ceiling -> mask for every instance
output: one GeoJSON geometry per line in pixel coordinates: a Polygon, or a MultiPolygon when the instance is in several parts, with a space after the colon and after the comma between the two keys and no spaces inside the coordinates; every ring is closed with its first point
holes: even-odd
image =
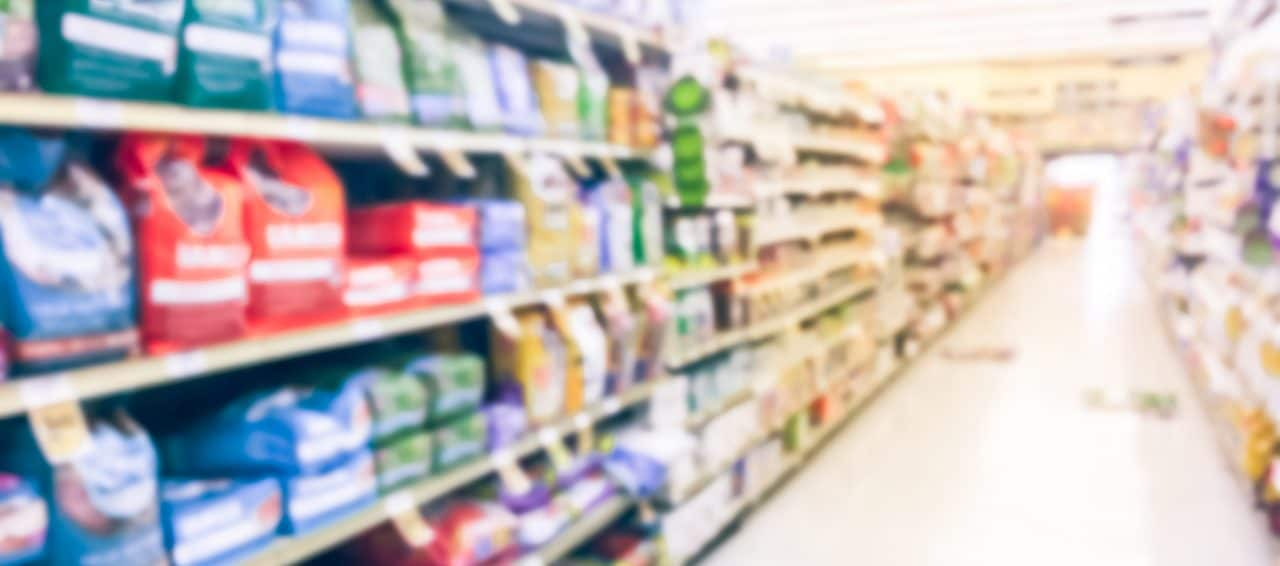
{"type": "Polygon", "coordinates": [[[1092,55],[1126,55],[1179,52],[1208,45],[1212,21],[1229,6],[1228,0],[708,0],[710,34],[725,36],[760,59],[790,62],[837,76],[869,69],[962,62],[1020,60],[1092,55]]]}

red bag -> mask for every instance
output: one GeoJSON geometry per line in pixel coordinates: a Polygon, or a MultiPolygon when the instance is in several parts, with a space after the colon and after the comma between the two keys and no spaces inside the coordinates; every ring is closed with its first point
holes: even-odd
{"type": "Polygon", "coordinates": [[[478,245],[476,232],[477,216],[475,208],[418,201],[383,204],[353,210],[350,215],[349,232],[350,250],[355,253],[372,254],[402,253],[431,251],[438,252],[474,251],[478,245]]]}
{"type": "Polygon", "coordinates": [[[428,255],[418,258],[415,272],[414,293],[419,302],[431,305],[464,303],[478,300],[481,294],[479,280],[480,255],[475,249],[471,250],[428,255]]]}
{"type": "Polygon", "coordinates": [[[344,294],[344,303],[350,313],[357,314],[373,314],[397,310],[406,306],[412,297],[414,275],[417,264],[413,256],[401,255],[390,256],[353,256],[347,260],[344,294]]]}
{"type": "Polygon", "coordinates": [[[242,188],[235,177],[203,164],[205,146],[203,138],[132,133],[124,135],[117,149],[114,162],[123,179],[122,198],[131,214],[138,243],[142,332],[148,352],[157,353],[231,339],[242,335],[246,328],[246,267],[249,255],[243,232],[242,188]]]}
{"type": "Polygon", "coordinates": [[[245,187],[245,234],[253,252],[249,269],[250,315],[255,321],[274,326],[327,320],[342,312],[341,292],[345,249],[345,212],[344,191],[339,178],[324,159],[302,144],[282,141],[236,140],[228,151],[227,164],[245,187]]]}

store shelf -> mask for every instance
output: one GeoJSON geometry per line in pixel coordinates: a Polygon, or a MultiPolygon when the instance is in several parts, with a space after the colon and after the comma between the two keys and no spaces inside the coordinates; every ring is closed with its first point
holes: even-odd
{"type": "MultiPolygon", "coordinates": [[[[310,533],[296,537],[280,537],[268,547],[247,561],[249,565],[276,566],[302,562],[342,543],[388,520],[387,501],[399,494],[406,494],[418,505],[425,504],[495,472],[493,457],[479,459],[440,476],[427,478],[355,513],[310,533]]],[[[627,408],[645,401],[649,398],[656,383],[638,385],[618,396],[609,399],[584,411],[593,423],[604,420],[627,408]]],[[[541,452],[543,448],[537,432],[531,432],[509,450],[516,460],[541,452]]],[[[577,431],[576,415],[540,430],[551,430],[563,438],[577,431]]]]}
{"type": "Polygon", "coordinates": [[[685,420],[685,427],[688,429],[697,429],[719,416],[737,407],[754,399],[755,395],[754,391],[749,387],[730,396],[714,406],[691,415],[685,420]]]}
{"type": "Polygon", "coordinates": [[[214,373],[341,347],[374,341],[385,337],[420,331],[486,316],[497,305],[512,309],[539,304],[552,295],[580,295],[598,292],[616,285],[627,285],[651,281],[656,275],[650,268],[632,272],[578,281],[562,289],[505,295],[460,305],[431,307],[405,312],[332,323],[266,336],[254,337],[180,353],[157,357],[140,357],[47,375],[24,377],[0,385],[0,417],[16,415],[26,411],[24,396],[33,397],[37,391],[59,390],[61,396],[76,399],[93,399],[145,388],[161,386],[214,373]]]}
{"type": "Polygon", "coordinates": [[[577,21],[588,34],[594,44],[606,47],[615,52],[622,52],[630,48],[642,50],[648,55],[670,56],[669,44],[657,33],[611,16],[576,8],[568,3],[548,0],[445,0],[451,18],[460,20],[486,37],[539,52],[563,50],[567,31],[564,21],[564,14],[577,21]],[[513,25],[503,20],[494,8],[496,4],[507,3],[519,13],[520,21],[513,25]]]}
{"type": "Polygon", "coordinates": [[[882,188],[879,180],[871,177],[854,177],[850,176],[828,177],[818,177],[765,181],[758,183],[761,194],[813,197],[836,194],[855,194],[871,198],[879,198],[882,193],[882,188]]]}
{"type": "Polygon", "coordinates": [[[138,131],[230,137],[293,139],[320,148],[382,152],[389,146],[405,144],[413,149],[428,152],[499,153],[531,151],[595,158],[634,159],[647,158],[647,152],[621,146],[567,139],[534,138],[358,121],[346,121],[267,113],[200,109],[162,103],[131,102],[33,93],[0,93],[0,124],[45,128],[108,131],[138,131]]]}
{"type": "Polygon", "coordinates": [[[816,154],[849,158],[871,165],[882,165],[888,157],[887,147],[868,140],[857,140],[819,134],[799,135],[786,131],[769,131],[764,128],[752,131],[734,131],[722,133],[719,137],[723,142],[751,145],[765,145],[775,148],[788,148],[794,152],[816,154]]]}
{"type": "Polygon", "coordinates": [[[871,226],[867,224],[868,220],[854,216],[823,220],[818,222],[803,223],[795,221],[784,223],[773,223],[763,229],[757,228],[753,241],[755,247],[761,247],[796,241],[819,242],[827,235],[843,232],[879,229],[879,226],[871,226]]]}
{"type": "Polygon", "coordinates": [[[669,285],[672,290],[676,291],[704,286],[721,281],[734,279],[758,269],[758,265],[753,262],[749,262],[706,269],[690,270],[672,275],[669,279],[669,285]]]}
{"type": "Polygon", "coordinates": [[[571,525],[568,529],[540,548],[530,557],[517,561],[516,566],[542,566],[556,563],[570,554],[573,550],[592,539],[596,535],[615,522],[634,505],[634,501],[623,495],[616,495],[587,513],[571,525]]]}

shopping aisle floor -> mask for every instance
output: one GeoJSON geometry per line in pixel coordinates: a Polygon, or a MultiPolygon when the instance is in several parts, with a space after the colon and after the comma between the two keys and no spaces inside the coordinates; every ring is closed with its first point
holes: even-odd
{"type": "Polygon", "coordinates": [[[1159,327],[1154,303],[1139,275],[1120,226],[1097,227],[1088,243],[1047,243],[988,294],[934,350],[888,388],[702,563],[712,566],[793,565],[1102,566],[1269,565],[1264,524],[1229,471],[1172,349],[1159,327]],[[1179,395],[1180,413],[1171,420],[1087,408],[1081,392],[1095,386],[1173,390],[1179,395]],[[1015,347],[1017,356],[1009,363],[945,361],[942,349],[990,345],[1015,347]]]}

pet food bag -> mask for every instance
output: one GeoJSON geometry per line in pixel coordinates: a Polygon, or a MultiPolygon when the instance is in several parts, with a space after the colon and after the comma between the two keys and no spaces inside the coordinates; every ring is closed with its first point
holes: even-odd
{"type": "Polygon", "coordinates": [[[567,314],[567,328],[581,356],[581,406],[590,406],[602,400],[606,391],[609,362],[609,346],[608,341],[592,306],[584,301],[571,305],[567,314]]]}
{"type": "Polygon", "coordinates": [[[261,110],[270,109],[273,103],[272,52],[271,30],[276,23],[278,2],[274,0],[187,0],[187,6],[184,23],[179,39],[180,50],[175,93],[176,100],[189,106],[261,110]]]}
{"type": "Polygon", "coordinates": [[[621,179],[606,179],[594,188],[588,196],[588,206],[595,209],[601,224],[599,232],[600,248],[600,271],[615,272],[624,272],[635,268],[634,251],[634,233],[630,187],[621,179]]]}
{"type": "Polygon", "coordinates": [[[62,0],[35,2],[39,34],[38,79],[42,88],[50,92],[137,100],[167,100],[171,96],[178,59],[177,38],[186,0],[62,0]]]}
{"type": "Polygon", "coordinates": [[[535,59],[529,62],[529,73],[539,101],[542,116],[547,126],[546,132],[550,137],[577,138],[581,136],[581,127],[579,121],[579,71],[571,65],[544,59],[535,59]]]}
{"type": "Polygon", "coordinates": [[[414,376],[424,384],[428,391],[428,422],[433,425],[441,424],[462,415],[477,411],[485,395],[485,365],[483,359],[473,354],[431,354],[408,358],[403,366],[404,372],[414,376]]]}
{"type": "Polygon", "coordinates": [[[428,305],[455,304],[471,302],[480,299],[480,253],[473,249],[468,251],[460,251],[422,254],[418,259],[413,291],[416,299],[428,305]]]}
{"type": "Polygon", "coordinates": [[[9,334],[10,362],[17,372],[53,369],[122,355],[137,348],[134,314],[133,242],[124,208],[103,181],[79,157],[66,157],[67,149],[60,138],[39,138],[18,130],[0,130],[0,152],[8,163],[0,168],[0,248],[4,252],[0,268],[0,284],[3,288],[4,326],[9,334]]]}
{"type": "Polygon", "coordinates": [[[409,99],[403,72],[403,59],[392,19],[381,0],[351,0],[351,24],[357,100],[362,116],[377,120],[408,121],[410,117],[409,99]]]}
{"type": "Polygon", "coordinates": [[[501,119],[504,130],[513,134],[531,136],[542,135],[546,128],[546,123],[540,111],[537,96],[530,78],[528,62],[522,51],[512,47],[500,44],[491,44],[488,48],[488,58],[501,110],[501,119]]]}
{"type": "Polygon", "coordinates": [[[349,49],[348,25],[350,21],[348,0],[279,0],[281,4],[281,17],[275,32],[275,82],[276,108],[283,112],[333,118],[354,118],[357,113],[349,49]]]}
{"type": "Polygon", "coordinates": [[[577,96],[577,106],[578,120],[581,130],[581,136],[585,139],[595,141],[605,141],[609,127],[608,102],[610,90],[609,79],[603,70],[594,65],[584,66],[579,71],[579,84],[577,96]]]}
{"type": "Polygon", "coordinates": [[[18,476],[0,472],[0,510],[0,532],[5,533],[4,542],[0,547],[0,564],[13,565],[33,562],[39,559],[43,554],[49,523],[49,512],[45,501],[30,482],[18,476]]]}
{"type": "Polygon", "coordinates": [[[345,237],[346,213],[343,187],[337,175],[325,160],[306,146],[298,143],[236,140],[230,149],[228,163],[245,187],[245,234],[250,245],[252,258],[249,265],[250,316],[267,326],[326,320],[342,310],[342,278],[346,246],[345,237]]]}
{"type": "Polygon", "coordinates": [[[432,457],[431,437],[425,430],[403,434],[403,435],[376,445],[373,453],[377,475],[379,488],[382,493],[387,493],[428,476],[432,457]]]}
{"type": "Polygon", "coordinates": [[[34,77],[37,49],[37,31],[34,17],[34,5],[37,0],[9,0],[0,5],[0,59],[0,91],[26,91],[35,87],[34,77]]]}
{"type": "Polygon", "coordinates": [[[572,266],[575,250],[583,243],[575,239],[573,216],[577,201],[577,185],[559,161],[547,155],[535,154],[529,158],[524,172],[511,171],[515,197],[525,206],[526,214],[528,256],[534,284],[539,287],[564,285],[572,279],[572,266]]]}
{"type": "Polygon", "coordinates": [[[426,422],[428,405],[428,391],[424,383],[414,375],[374,365],[357,369],[341,368],[326,371],[320,369],[321,379],[332,383],[335,388],[343,384],[352,385],[361,391],[369,408],[372,422],[372,441],[377,444],[406,432],[421,429],[426,422]]]}
{"type": "Polygon", "coordinates": [[[347,259],[343,296],[344,305],[351,314],[377,314],[396,310],[409,306],[416,267],[416,260],[411,255],[389,255],[387,256],[352,256],[347,259]]]}
{"type": "Polygon", "coordinates": [[[8,451],[10,468],[24,477],[32,478],[39,492],[45,494],[49,503],[49,529],[43,563],[53,566],[91,566],[114,564],[160,566],[169,564],[164,545],[158,504],[156,452],[146,432],[122,410],[108,416],[88,415],[88,436],[78,449],[68,451],[44,445],[26,424],[21,427],[8,451]],[[47,454],[42,447],[51,447],[47,454]]]}
{"type": "Polygon", "coordinates": [[[430,430],[430,444],[432,456],[431,465],[432,472],[437,474],[445,472],[484,454],[487,443],[487,420],[483,413],[476,411],[456,418],[443,424],[433,425],[430,430]]]}
{"type": "Polygon", "coordinates": [[[436,253],[473,252],[477,244],[477,212],[472,207],[417,201],[373,205],[352,210],[349,217],[349,247],[352,252],[361,254],[436,253]]]}
{"type": "Polygon", "coordinates": [[[210,566],[235,563],[249,558],[273,541],[282,518],[283,506],[281,488],[276,478],[264,478],[235,480],[167,479],[162,482],[160,492],[166,546],[174,566],[210,566]]]}
{"type": "Polygon", "coordinates": [[[481,131],[500,131],[503,126],[503,114],[498,95],[498,89],[491,71],[486,47],[484,42],[476,36],[458,29],[455,26],[449,30],[448,36],[451,53],[455,61],[464,97],[466,116],[471,129],[481,131]]]}
{"type": "Polygon", "coordinates": [[[522,248],[507,250],[485,251],[482,256],[480,270],[480,284],[483,294],[488,295],[522,292],[532,288],[528,256],[527,252],[522,248]]]}
{"type": "Polygon", "coordinates": [[[568,347],[564,338],[551,323],[541,309],[528,309],[515,314],[521,333],[513,338],[494,325],[490,329],[491,354],[494,359],[494,375],[497,382],[518,392],[532,424],[537,425],[547,424],[563,414],[566,396],[566,375],[568,363],[568,347]]]}
{"type": "Polygon", "coordinates": [[[366,449],[318,472],[281,478],[285,500],[285,512],[281,532],[287,534],[304,534],[334,522],[373,503],[377,497],[377,476],[372,454],[366,449]]]}
{"type": "Polygon", "coordinates": [[[430,126],[461,126],[466,124],[465,104],[457,68],[452,58],[447,33],[448,22],[440,0],[385,0],[394,17],[403,54],[405,76],[410,96],[410,105],[418,123],[430,126]]]}
{"type": "Polygon", "coordinates": [[[114,161],[124,183],[121,191],[133,216],[134,229],[140,242],[140,290],[142,327],[148,350],[158,352],[232,339],[245,333],[245,314],[248,298],[245,280],[249,251],[244,238],[242,216],[242,187],[234,176],[204,165],[204,141],[198,138],[129,133],[120,141],[114,161]]]}

